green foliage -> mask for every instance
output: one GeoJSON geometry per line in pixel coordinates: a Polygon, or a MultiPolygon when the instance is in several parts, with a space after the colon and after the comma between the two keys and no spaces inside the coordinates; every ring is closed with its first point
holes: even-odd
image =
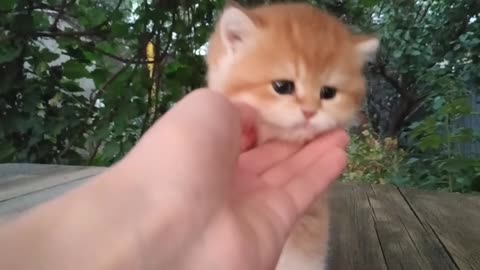
{"type": "Polygon", "coordinates": [[[444,81],[444,95],[433,96],[427,99],[428,107],[432,112],[420,121],[413,123],[410,127],[409,135],[413,141],[411,147],[418,150],[413,152],[408,164],[414,168],[417,175],[411,179],[416,186],[462,192],[474,190],[479,192],[480,184],[480,159],[476,156],[467,155],[460,150],[463,143],[477,142],[479,138],[478,134],[471,128],[460,125],[459,121],[474,114],[469,103],[469,94],[444,81]]]}
{"type": "Polygon", "coordinates": [[[187,92],[203,84],[204,65],[202,56],[192,53],[205,44],[212,25],[214,2],[207,1],[197,4],[166,6],[149,2],[133,1],[100,1],[92,0],[70,1],[46,1],[2,1],[0,9],[2,13],[0,37],[0,110],[0,161],[108,165],[122,157],[157,118],[187,92]],[[148,41],[155,45],[154,76],[150,79],[145,51],[148,41]]]}
{"type": "Polygon", "coordinates": [[[369,129],[365,129],[361,134],[351,134],[351,140],[348,149],[349,160],[347,168],[342,178],[342,181],[349,182],[365,182],[373,184],[381,184],[390,183],[395,179],[399,177],[402,172],[404,160],[408,157],[405,151],[398,149],[396,140],[388,138],[383,141],[378,140],[369,129]]]}
{"type": "Polygon", "coordinates": [[[345,13],[347,21],[354,22],[362,29],[369,29],[377,33],[381,38],[381,50],[370,71],[387,82],[394,92],[383,94],[379,88],[369,97],[371,101],[367,110],[372,110],[371,117],[382,118],[389,128],[382,130],[376,125],[374,129],[380,132],[379,143],[392,137],[400,139],[402,152],[390,154],[394,156],[404,156],[404,159],[396,159],[393,165],[387,157],[381,164],[395,169],[391,170],[384,169],[380,174],[367,175],[371,171],[377,172],[377,163],[369,164],[370,160],[376,160],[378,154],[373,146],[366,144],[364,140],[354,138],[351,156],[351,174],[358,174],[362,180],[377,182],[377,178],[394,184],[459,192],[480,191],[480,182],[478,171],[480,157],[478,152],[466,153],[465,146],[480,143],[479,136],[480,126],[465,126],[465,119],[478,119],[478,113],[472,107],[474,97],[479,94],[478,87],[479,78],[480,22],[478,18],[480,3],[471,0],[453,1],[449,0],[433,1],[362,1],[363,7],[347,4],[345,13]],[[380,105],[371,100],[373,95],[385,95],[381,100],[389,100],[380,105]],[[363,154],[357,155],[358,149],[363,149],[363,154]]]}
{"type": "MultiPolygon", "coordinates": [[[[345,182],[380,184],[392,184],[404,187],[414,187],[426,189],[433,189],[454,192],[463,192],[480,191],[480,160],[457,153],[444,153],[432,152],[427,154],[423,154],[408,152],[398,147],[396,140],[388,138],[382,140],[372,134],[372,130],[366,130],[360,134],[351,134],[351,141],[348,148],[349,162],[341,180],[345,182]]],[[[437,143],[431,143],[436,140],[429,138],[425,138],[420,143],[435,145],[438,148],[437,143]]]]}

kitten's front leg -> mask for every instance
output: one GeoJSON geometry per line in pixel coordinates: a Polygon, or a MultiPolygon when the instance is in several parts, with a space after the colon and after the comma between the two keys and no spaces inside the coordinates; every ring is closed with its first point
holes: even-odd
{"type": "Polygon", "coordinates": [[[329,213],[328,198],[328,194],[323,194],[310,208],[304,216],[298,222],[292,232],[283,250],[275,270],[327,270],[328,243],[329,239],[329,224],[330,218],[329,213]]]}
{"type": "Polygon", "coordinates": [[[327,270],[325,259],[323,256],[317,258],[313,258],[306,256],[299,251],[295,248],[286,246],[287,247],[284,251],[281,256],[278,264],[275,270],[327,270]]]}

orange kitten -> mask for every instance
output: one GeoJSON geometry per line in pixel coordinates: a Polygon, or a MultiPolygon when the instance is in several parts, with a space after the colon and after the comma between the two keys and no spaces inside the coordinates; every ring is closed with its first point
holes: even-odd
{"type": "MultiPolygon", "coordinates": [[[[258,125],[258,142],[263,143],[272,139],[306,142],[319,134],[337,127],[345,127],[352,122],[361,106],[366,89],[363,67],[369,58],[373,57],[379,45],[379,41],[374,37],[353,34],[337,19],[308,4],[275,4],[249,8],[240,7],[237,3],[226,6],[216,25],[215,30],[210,39],[207,57],[208,73],[208,87],[225,95],[232,100],[246,103],[254,107],[261,116],[258,125]]],[[[323,194],[299,222],[288,240],[276,270],[318,270],[325,269],[329,229],[328,194],[323,194]]]]}

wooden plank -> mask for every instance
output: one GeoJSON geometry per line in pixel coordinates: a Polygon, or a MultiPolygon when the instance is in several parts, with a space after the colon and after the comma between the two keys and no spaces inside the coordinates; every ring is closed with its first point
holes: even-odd
{"type": "Polygon", "coordinates": [[[76,167],[78,166],[68,165],[46,164],[24,163],[2,163],[0,166],[0,178],[4,178],[23,174],[30,175],[39,175],[48,171],[57,170],[63,168],[76,167]]]}
{"type": "Polygon", "coordinates": [[[83,184],[93,177],[89,176],[84,176],[71,181],[64,184],[45,189],[32,193],[22,196],[16,197],[12,199],[4,201],[0,203],[0,222],[8,220],[13,217],[29,209],[47,201],[55,198],[63,194],[68,191],[73,189],[83,184]]]}
{"type": "Polygon", "coordinates": [[[331,196],[331,212],[332,216],[330,250],[329,266],[328,269],[349,270],[357,270],[361,269],[376,270],[382,270],[387,269],[377,234],[375,228],[373,213],[368,200],[367,191],[371,188],[366,185],[356,185],[338,184],[334,186],[331,196]]]}
{"type": "Polygon", "coordinates": [[[40,177],[35,175],[33,176],[24,177],[0,183],[0,202],[20,196],[45,189],[73,181],[77,179],[92,176],[98,174],[106,168],[100,167],[91,167],[69,166],[65,166],[63,167],[59,167],[54,170],[44,171],[40,177]]]}
{"type": "Polygon", "coordinates": [[[429,229],[425,229],[414,213],[397,188],[389,185],[374,185],[369,192],[367,192],[371,206],[374,212],[375,225],[389,270],[397,269],[420,270],[430,270],[457,269],[455,265],[441,243],[429,229]]]}
{"type": "Polygon", "coordinates": [[[33,179],[47,177],[51,175],[59,174],[65,172],[71,172],[89,167],[79,166],[67,166],[55,165],[53,166],[36,164],[42,167],[37,167],[34,171],[30,171],[31,167],[29,166],[21,166],[19,167],[15,165],[23,165],[21,164],[14,164],[13,168],[18,171],[15,173],[9,173],[5,174],[5,169],[8,173],[12,168],[10,166],[2,168],[4,173],[0,178],[0,190],[5,189],[10,186],[19,184],[24,181],[30,181],[33,179]]]}
{"type": "MultiPolygon", "coordinates": [[[[60,165],[38,164],[10,163],[12,164],[0,164],[0,191],[8,189],[16,185],[20,186],[28,182],[31,182],[38,178],[46,178],[55,176],[64,173],[78,171],[78,170],[92,168],[87,166],[60,165]]],[[[0,202],[2,201],[2,197],[0,195],[0,202]]]]}
{"type": "Polygon", "coordinates": [[[436,192],[426,192],[410,189],[401,189],[402,193],[409,203],[410,207],[413,209],[425,228],[430,229],[446,249],[458,268],[464,270],[480,270],[480,197],[450,193],[436,192]]]}

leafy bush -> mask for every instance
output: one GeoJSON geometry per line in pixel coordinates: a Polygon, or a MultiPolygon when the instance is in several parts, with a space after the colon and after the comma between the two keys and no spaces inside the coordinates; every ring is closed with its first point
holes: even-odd
{"type": "Polygon", "coordinates": [[[206,1],[199,4],[171,5],[147,1],[124,0],[110,1],[91,0],[69,1],[58,0],[39,1],[27,0],[15,1],[7,0],[0,3],[0,162],[20,162],[107,165],[111,164],[123,156],[156,119],[187,92],[203,83],[204,68],[202,55],[194,54],[206,41],[215,9],[214,2],[206,1]],[[146,50],[149,43],[152,55],[147,59],[146,50]]]}
{"type": "Polygon", "coordinates": [[[480,159],[477,153],[466,153],[463,148],[479,141],[479,135],[472,128],[464,126],[461,120],[476,115],[472,110],[468,97],[470,93],[462,88],[457,88],[453,85],[444,84],[445,91],[441,95],[434,96],[427,99],[427,108],[431,108],[428,115],[420,121],[415,122],[409,127],[408,134],[411,140],[409,147],[410,157],[407,162],[413,176],[411,180],[400,183],[423,188],[438,189],[455,192],[480,191],[480,159]]]}
{"type": "Polygon", "coordinates": [[[435,156],[415,154],[410,154],[403,150],[395,147],[395,141],[387,139],[382,143],[372,137],[370,131],[364,134],[351,136],[351,143],[348,149],[349,161],[347,168],[340,181],[355,183],[386,184],[391,184],[403,187],[413,187],[434,190],[442,190],[452,192],[480,192],[480,160],[475,158],[470,158],[459,155],[451,156],[437,155],[435,156]]]}
{"type": "Polygon", "coordinates": [[[380,184],[391,183],[400,174],[407,156],[406,152],[398,148],[397,141],[393,139],[389,138],[382,141],[375,137],[370,129],[366,129],[359,134],[350,134],[351,140],[347,151],[349,156],[348,166],[342,178],[342,181],[349,182],[364,182],[374,184],[380,184]]]}

